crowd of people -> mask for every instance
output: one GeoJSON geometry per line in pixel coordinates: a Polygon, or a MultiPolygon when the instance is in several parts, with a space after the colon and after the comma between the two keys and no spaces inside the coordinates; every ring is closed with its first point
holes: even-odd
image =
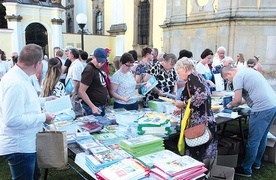
{"type": "Polygon", "coordinates": [[[263,68],[259,62],[259,56],[254,56],[246,61],[242,53],[238,53],[236,62],[229,56],[223,46],[219,47],[215,53],[210,49],[204,49],[199,57],[194,57],[191,51],[184,49],[180,51],[178,57],[173,54],[160,51],[156,48],[143,47],[140,61],[136,50],[131,50],[114,59],[114,75],[110,74],[108,66],[112,63],[108,60],[111,49],[107,48],[96,48],[90,58],[87,52],[68,46],[63,49],[59,48],[55,51],[55,57],[49,58],[43,55],[41,46],[29,44],[22,49],[19,56],[14,52],[11,56],[11,60],[7,60],[4,50],[0,50],[0,147],[0,155],[4,156],[9,163],[13,179],[38,179],[40,173],[36,163],[35,144],[36,134],[43,123],[51,124],[56,116],[50,112],[42,112],[40,107],[43,102],[66,95],[70,95],[72,106],[77,116],[89,115],[104,116],[106,105],[110,103],[110,98],[114,99],[113,108],[124,108],[128,110],[137,110],[139,106],[136,96],[141,86],[145,85],[150,77],[154,76],[158,83],[143,99],[143,107],[148,107],[148,100],[158,100],[159,96],[175,95],[175,108],[174,115],[182,114],[189,98],[191,102],[191,115],[189,126],[192,127],[207,121],[212,134],[213,139],[206,144],[196,147],[187,147],[186,154],[209,165],[216,157],[218,141],[217,136],[217,126],[211,107],[211,92],[216,89],[216,83],[215,74],[220,74],[226,84],[231,83],[235,94],[232,102],[227,105],[230,109],[241,104],[243,98],[251,109],[248,140],[245,159],[240,167],[236,171],[239,175],[251,176],[252,172],[251,167],[261,168],[261,157],[264,152],[267,133],[276,116],[276,95],[261,73],[263,68]],[[65,90],[71,81],[73,87],[72,91],[65,90]],[[266,89],[267,93],[259,93],[266,89]]]}

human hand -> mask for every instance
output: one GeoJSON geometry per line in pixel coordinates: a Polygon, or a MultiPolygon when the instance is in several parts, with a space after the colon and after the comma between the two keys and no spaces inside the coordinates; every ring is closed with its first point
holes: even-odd
{"type": "Polygon", "coordinates": [[[181,113],[181,109],[180,108],[176,108],[173,112],[173,115],[176,116],[180,115],[181,113]]]}
{"type": "Polygon", "coordinates": [[[56,116],[55,114],[47,112],[45,112],[46,118],[45,123],[48,124],[52,124],[52,123],[56,116]]]}
{"type": "Polygon", "coordinates": [[[46,101],[49,101],[54,100],[58,98],[57,96],[48,96],[50,97],[46,97],[46,101]]]}
{"type": "Polygon", "coordinates": [[[124,103],[125,102],[128,102],[130,99],[129,95],[128,97],[123,98],[124,103]]]}
{"type": "Polygon", "coordinates": [[[93,114],[99,114],[103,111],[102,110],[95,106],[94,105],[92,109],[91,107],[93,114]]]}
{"type": "Polygon", "coordinates": [[[226,105],[226,106],[228,109],[232,109],[233,107],[231,103],[231,102],[226,105]]]}
{"type": "Polygon", "coordinates": [[[184,108],[185,107],[185,103],[183,101],[179,100],[176,100],[172,103],[178,108],[184,108]]]}

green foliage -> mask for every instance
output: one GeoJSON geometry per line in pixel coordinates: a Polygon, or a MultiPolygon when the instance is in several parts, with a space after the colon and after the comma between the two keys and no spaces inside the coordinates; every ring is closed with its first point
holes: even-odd
{"type": "Polygon", "coordinates": [[[0,3],[0,28],[7,28],[7,20],[5,19],[6,13],[6,9],[4,5],[1,3],[4,1],[0,1],[1,5],[0,3]]]}

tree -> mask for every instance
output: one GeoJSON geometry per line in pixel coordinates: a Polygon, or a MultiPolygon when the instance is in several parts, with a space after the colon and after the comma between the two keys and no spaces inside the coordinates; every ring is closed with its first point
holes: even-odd
{"type": "Polygon", "coordinates": [[[7,20],[5,19],[6,13],[6,7],[2,4],[3,2],[3,0],[0,0],[0,28],[8,28],[7,24],[7,20]]]}

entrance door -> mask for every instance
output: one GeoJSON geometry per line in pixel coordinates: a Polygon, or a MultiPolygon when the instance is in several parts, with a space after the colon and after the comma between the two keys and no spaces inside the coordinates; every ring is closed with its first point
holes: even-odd
{"type": "Polygon", "coordinates": [[[44,55],[48,55],[49,54],[48,47],[48,35],[47,31],[45,27],[39,23],[33,23],[29,25],[28,25],[25,31],[25,35],[26,43],[27,44],[33,43],[39,45],[43,48],[43,51],[44,55]]]}

